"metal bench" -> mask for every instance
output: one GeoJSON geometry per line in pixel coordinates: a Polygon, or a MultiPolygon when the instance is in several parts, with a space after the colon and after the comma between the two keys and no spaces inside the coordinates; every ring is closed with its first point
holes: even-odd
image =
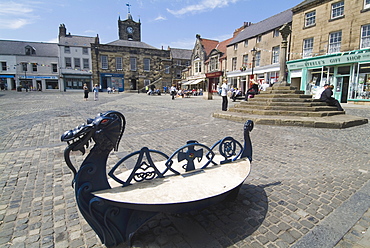
{"type": "Polygon", "coordinates": [[[253,121],[247,121],[244,126],[244,145],[231,137],[226,137],[218,141],[211,147],[201,144],[194,140],[189,141],[169,156],[162,152],[144,147],[140,150],[124,157],[107,173],[107,160],[110,152],[117,149],[125,128],[125,118],[120,112],[110,111],[99,115],[94,119],[90,119],[84,124],[64,133],[60,139],[68,143],[64,153],[66,163],[74,174],[73,183],[77,204],[81,213],[86,220],[106,246],[114,246],[125,242],[129,242],[134,233],[147,221],[160,212],[169,213],[181,213],[204,208],[224,200],[234,200],[237,196],[240,188],[250,171],[250,163],[252,159],[252,147],[249,134],[253,127],[253,121]],[[95,143],[78,170],[73,165],[70,158],[70,151],[79,151],[83,153],[91,140],[95,143]],[[128,171],[119,173],[121,167],[126,165],[126,161],[136,161],[134,167],[128,171]]]}

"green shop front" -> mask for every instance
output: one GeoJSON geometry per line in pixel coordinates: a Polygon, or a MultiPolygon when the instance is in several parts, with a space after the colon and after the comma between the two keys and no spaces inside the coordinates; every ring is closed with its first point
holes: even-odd
{"type": "Polygon", "coordinates": [[[353,51],[314,57],[291,61],[287,61],[288,75],[288,80],[292,86],[298,87],[301,90],[305,91],[305,94],[309,94],[313,96],[313,98],[319,98],[319,95],[324,84],[330,84],[334,86],[333,92],[336,99],[343,103],[350,101],[366,101],[370,102],[370,49],[362,49],[353,51]]]}

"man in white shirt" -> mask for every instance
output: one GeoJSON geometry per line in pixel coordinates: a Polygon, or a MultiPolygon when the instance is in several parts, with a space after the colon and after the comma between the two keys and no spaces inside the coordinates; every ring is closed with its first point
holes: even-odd
{"type": "Polygon", "coordinates": [[[227,93],[229,90],[229,88],[227,84],[227,79],[225,79],[224,78],[223,83],[221,87],[222,105],[222,111],[227,111],[228,104],[227,93]]]}

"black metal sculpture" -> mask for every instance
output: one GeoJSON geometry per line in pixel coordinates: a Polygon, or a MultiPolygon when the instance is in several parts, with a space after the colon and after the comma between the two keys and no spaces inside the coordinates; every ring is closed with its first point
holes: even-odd
{"type": "MultiPolygon", "coordinates": [[[[72,130],[65,132],[60,139],[68,143],[64,153],[66,164],[72,171],[74,175],[73,182],[77,203],[81,213],[106,246],[112,246],[129,241],[137,229],[160,211],[181,212],[202,208],[231,196],[236,197],[240,187],[245,178],[234,188],[228,192],[221,192],[210,199],[201,199],[187,203],[178,204],[174,203],[169,206],[146,204],[130,204],[124,201],[115,201],[96,196],[95,192],[110,190],[111,186],[107,177],[106,164],[110,152],[117,149],[125,128],[125,117],[117,111],[109,111],[103,114],[99,114],[95,119],[89,119],[86,124],[81,125],[72,130]],[[81,151],[83,155],[92,140],[95,144],[77,171],[70,159],[70,151],[81,151]]],[[[170,156],[158,151],[145,147],[138,151],[130,154],[120,160],[108,173],[110,178],[123,187],[129,187],[133,184],[163,178],[169,174],[174,175],[181,175],[179,168],[174,168],[174,161],[180,164],[185,163],[181,167],[187,173],[203,172],[210,166],[219,166],[215,161],[216,151],[224,158],[218,164],[226,164],[245,158],[252,160],[252,148],[249,134],[253,127],[253,121],[247,121],[244,126],[244,144],[242,145],[235,139],[227,137],[217,142],[210,148],[193,140],[177,150],[170,156]],[[137,156],[136,164],[127,178],[123,180],[115,175],[117,168],[129,159],[137,156]],[[158,168],[152,158],[153,153],[160,157],[165,161],[163,169],[158,168]],[[200,168],[195,168],[200,164],[200,168]]]]}

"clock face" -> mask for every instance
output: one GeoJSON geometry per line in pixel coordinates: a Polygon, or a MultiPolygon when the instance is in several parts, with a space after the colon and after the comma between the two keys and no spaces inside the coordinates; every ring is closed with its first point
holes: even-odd
{"type": "Polygon", "coordinates": [[[127,27],[127,32],[131,34],[133,33],[133,28],[131,27],[127,27]]]}

